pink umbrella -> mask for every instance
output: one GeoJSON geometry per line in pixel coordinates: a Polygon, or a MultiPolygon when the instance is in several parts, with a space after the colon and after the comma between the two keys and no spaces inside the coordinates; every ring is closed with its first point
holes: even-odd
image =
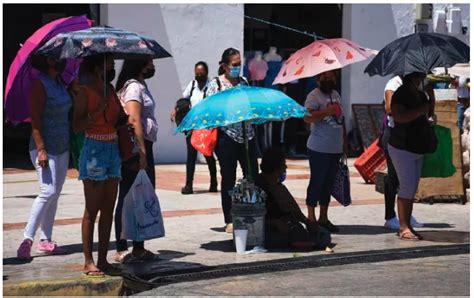
{"type": "Polygon", "coordinates": [[[341,38],[335,39],[328,39],[316,41],[294,53],[284,64],[272,85],[279,84],[283,84],[300,78],[311,77],[326,71],[341,68],[349,64],[361,61],[366,59],[378,52],[373,50],[364,48],[349,40],[341,38]]]}
{"type": "MultiPolygon", "coordinates": [[[[92,21],[83,16],[74,16],[72,17],[62,18],[51,22],[38,29],[34,34],[27,39],[18,52],[10,67],[7,79],[5,93],[5,110],[7,119],[16,122],[29,122],[31,114],[28,103],[28,93],[30,89],[32,81],[37,78],[39,72],[31,66],[30,55],[45,42],[60,33],[85,29],[92,25],[92,21]]],[[[72,59],[67,61],[67,65],[62,77],[64,81],[68,84],[74,79],[77,73],[79,65],[79,60],[72,59]]]]}

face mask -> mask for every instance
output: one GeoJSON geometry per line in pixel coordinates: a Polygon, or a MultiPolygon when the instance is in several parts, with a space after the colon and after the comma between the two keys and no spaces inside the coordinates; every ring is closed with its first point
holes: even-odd
{"type": "Polygon", "coordinates": [[[155,72],[155,71],[154,67],[153,69],[146,69],[146,71],[143,75],[144,79],[148,79],[154,76],[155,72]]]}
{"type": "Polygon", "coordinates": [[[330,81],[321,81],[320,84],[320,89],[323,93],[328,94],[333,90],[334,90],[335,86],[334,82],[330,81]]]}
{"type": "Polygon", "coordinates": [[[229,73],[230,77],[235,78],[239,77],[241,70],[241,66],[230,67],[230,71],[229,73]]]}
{"type": "Polygon", "coordinates": [[[279,178],[279,183],[283,183],[286,179],[287,175],[285,171],[279,178]]]}
{"type": "Polygon", "coordinates": [[[202,83],[206,82],[207,78],[205,75],[198,75],[200,76],[195,76],[196,81],[200,83],[202,83]]]}
{"type": "Polygon", "coordinates": [[[58,62],[54,65],[55,70],[59,73],[62,73],[64,70],[66,66],[66,61],[62,60],[58,62]]]}
{"type": "Polygon", "coordinates": [[[115,76],[115,69],[109,69],[111,70],[106,70],[104,81],[108,83],[112,82],[114,80],[115,76]]]}

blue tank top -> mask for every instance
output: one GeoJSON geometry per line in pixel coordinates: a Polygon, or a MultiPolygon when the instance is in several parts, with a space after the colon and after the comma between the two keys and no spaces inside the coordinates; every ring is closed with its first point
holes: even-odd
{"type": "MultiPolygon", "coordinates": [[[[46,153],[54,155],[59,155],[69,150],[70,125],[69,112],[72,106],[72,100],[63,82],[59,80],[54,80],[45,74],[40,74],[39,79],[43,85],[46,95],[45,105],[42,117],[42,135],[45,145],[46,153]]],[[[31,136],[30,143],[30,151],[36,149],[36,146],[33,138],[31,136]]]]}

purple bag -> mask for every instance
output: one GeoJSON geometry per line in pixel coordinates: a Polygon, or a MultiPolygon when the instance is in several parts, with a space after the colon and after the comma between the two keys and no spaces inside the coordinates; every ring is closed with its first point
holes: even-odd
{"type": "Polygon", "coordinates": [[[351,204],[350,183],[349,170],[347,164],[347,159],[344,155],[340,161],[338,166],[338,170],[335,178],[331,194],[339,203],[345,207],[351,204]]]}

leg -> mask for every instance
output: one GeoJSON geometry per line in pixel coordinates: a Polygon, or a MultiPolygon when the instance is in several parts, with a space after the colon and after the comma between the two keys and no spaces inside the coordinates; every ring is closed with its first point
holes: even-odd
{"type": "Polygon", "coordinates": [[[110,265],[107,260],[107,254],[109,246],[112,223],[113,219],[113,215],[114,207],[117,196],[119,179],[117,178],[108,178],[102,185],[102,189],[101,193],[103,194],[101,201],[100,207],[99,230],[99,241],[98,256],[97,267],[102,270],[106,270],[110,265]]]}
{"type": "Polygon", "coordinates": [[[221,170],[221,175],[222,179],[221,184],[221,201],[224,215],[225,223],[228,224],[232,223],[231,210],[232,204],[230,195],[227,193],[234,187],[236,180],[237,158],[236,149],[234,148],[238,145],[234,141],[227,136],[224,131],[219,131],[218,143],[216,147],[216,154],[217,154],[221,170]]]}
{"type": "MultiPolygon", "coordinates": [[[[323,199],[324,183],[326,178],[326,174],[329,169],[329,161],[325,154],[308,149],[308,153],[310,166],[310,181],[307,190],[307,194],[306,203],[308,210],[308,219],[316,223],[315,208],[318,202],[324,201],[323,199]]],[[[324,211],[321,211],[324,215],[324,211]]]]}
{"type": "Polygon", "coordinates": [[[197,150],[192,146],[191,141],[191,136],[186,137],[187,152],[186,173],[186,187],[188,187],[192,190],[193,181],[195,170],[197,154],[197,150]]]}
{"type": "Polygon", "coordinates": [[[93,239],[94,227],[97,215],[100,209],[101,202],[103,199],[103,189],[104,181],[95,181],[88,179],[82,181],[84,185],[85,203],[85,209],[81,227],[82,231],[82,238],[83,250],[85,259],[84,270],[87,271],[97,271],[98,269],[94,262],[92,253],[93,247],[93,239]]]}
{"type": "Polygon", "coordinates": [[[384,189],[385,211],[385,220],[389,220],[395,218],[396,218],[395,207],[395,201],[399,182],[398,181],[397,173],[396,172],[389,154],[386,150],[386,158],[387,162],[388,176],[385,182],[384,189]]]}
{"type": "Polygon", "coordinates": [[[53,180],[53,184],[56,190],[56,195],[54,200],[52,199],[46,211],[41,224],[42,235],[41,238],[43,240],[47,240],[51,241],[52,237],[52,233],[57,207],[59,197],[66,178],[69,161],[69,151],[55,157],[55,165],[51,167],[51,163],[50,163],[53,180]]]}
{"type": "Polygon", "coordinates": [[[217,174],[216,161],[214,157],[215,156],[205,156],[206,162],[209,170],[210,176],[210,191],[213,192],[217,192],[217,184],[218,186],[217,178],[217,174]]]}
{"type": "Polygon", "coordinates": [[[322,198],[320,202],[320,213],[319,222],[324,223],[329,223],[328,214],[328,210],[330,202],[332,186],[333,186],[337,173],[338,168],[338,164],[342,154],[326,154],[325,158],[326,158],[329,164],[327,168],[326,177],[324,181],[323,194],[322,198]]]}

